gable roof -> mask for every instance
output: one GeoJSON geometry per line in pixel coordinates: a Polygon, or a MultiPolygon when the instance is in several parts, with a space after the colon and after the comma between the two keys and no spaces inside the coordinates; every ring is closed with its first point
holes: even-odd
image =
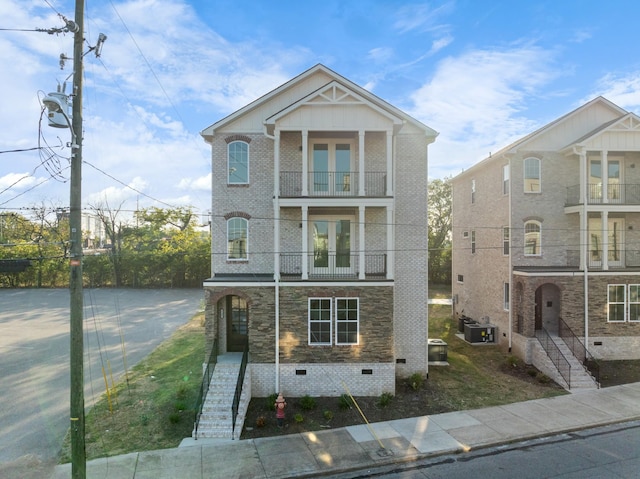
{"type": "Polygon", "coordinates": [[[439,133],[363,88],[321,64],[317,64],[304,72],[233,113],[204,129],[200,133],[205,139],[213,137],[217,130],[245,115],[266,103],[273,98],[289,90],[316,74],[321,73],[332,79],[320,88],[308,94],[286,107],[264,119],[266,124],[272,124],[277,120],[302,104],[308,104],[320,101],[323,97],[326,102],[340,100],[344,102],[345,98],[361,103],[365,103],[379,113],[391,119],[397,124],[401,122],[409,122],[425,132],[425,136],[435,138],[439,133]],[[343,96],[330,98],[324,92],[333,88],[341,89],[343,96]]]}
{"type": "MultiPolygon", "coordinates": [[[[617,117],[599,126],[594,130],[583,136],[583,138],[591,137],[599,130],[604,129],[617,122],[622,120],[625,116],[630,115],[627,111],[602,96],[599,96],[584,104],[570,112],[556,119],[527,135],[504,147],[497,152],[485,158],[458,175],[459,176],[464,174],[487,162],[496,160],[506,155],[515,154],[516,152],[552,130],[559,127],[587,110],[600,106],[602,106],[613,113],[617,117]]],[[[581,141],[577,139],[569,145],[561,149],[561,151],[581,141]]]]}

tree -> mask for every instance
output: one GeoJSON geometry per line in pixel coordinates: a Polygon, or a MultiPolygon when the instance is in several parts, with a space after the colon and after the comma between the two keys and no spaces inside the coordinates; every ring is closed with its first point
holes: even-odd
{"type": "Polygon", "coordinates": [[[120,287],[122,283],[122,258],[121,253],[122,245],[121,243],[123,226],[118,217],[124,202],[121,202],[119,206],[115,209],[111,209],[106,199],[104,203],[100,203],[93,205],[89,205],[92,210],[100,220],[104,228],[106,236],[111,245],[110,257],[113,265],[114,287],[120,287]]]}
{"type": "Polygon", "coordinates": [[[452,197],[451,176],[440,179],[436,179],[429,182],[428,201],[428,214],[429,232],[428,239],[429,261],[429,282],[447,284],[451,282],[451,238],[452,226],[451,222],[452,208],[452,197]]]}

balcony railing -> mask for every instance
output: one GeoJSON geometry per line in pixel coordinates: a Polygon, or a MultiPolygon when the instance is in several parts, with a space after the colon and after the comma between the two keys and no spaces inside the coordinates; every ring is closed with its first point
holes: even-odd
{"type": "MultiPolygon", "coordinates": [[[[347,255],[333,254],[315,257],[314,254],[304,255],[299,253],[295,254],[281,253],[280,258],[280,274],[283,279],[302,279],[302,262],[307,261],[308,278],[314,280],[325,280],[358,279],[360,270],[360,257],[356,254],[347,255]]],[[[365,254],[365,262],[364,267],[365,279],[385,279],[387,274],[387,254],[365,254]]]]}
{"type": "MultiPolygon", "coordinates": [[[[640,184],[611,184],[607,185],[607,191],[605,197],[603,184],[587,184],[587,204],[593,205],[606,204],[631,205],[640,205],[640,184]]],[[[582,204],[583,200],[580,196],[580,185],[574,185],[567,188],[565,206],[573,206],[582,204]]]]}
{"type": "MultiPolygon", "coordinates": [[[[630,268],[640,268],[640,250],[634,248],[625,250],[621,249],[617,251],[610,250],[608,254],[608,262],[607,267],[611,270],[630,268]]],[[[590,270],[600,270],[603,268],[602,259],[602,249],[595,249],[591,248],[588,252],[589,257],[588,261],[590,270]]],[[[566,250],[566,266],[577,268],[580,266],[580,250],[566,250]]]]}
{"type": "MultiPolygon", "coordinates": [[[[353,171],[339,172],[312,172],[308,173],[307,190],[308,197],[352,197],[359,196],[359,176],[364,173],[364,197],[382,197],[386,195],[386,172],[366,172],[362,173],[353,171]]],[[[283,171],[280,175],[280,197],[303,197],[302,182],[303,175],[301,172],[283,171]]]]}

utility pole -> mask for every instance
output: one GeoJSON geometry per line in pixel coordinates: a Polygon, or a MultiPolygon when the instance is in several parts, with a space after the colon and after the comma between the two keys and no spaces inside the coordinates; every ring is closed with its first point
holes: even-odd
{"type": "Polygon", "coordinates": [[[72,110],[72,125],[73,135],[71,158],[70,185],[70,327],[70,426],[72,475],[72,479],[86,479],[85,423],[84,390],[83,303],[82,245],[81,212],[82,144],[83,137],[82,116],[82,101],[84,22],[84,0],[76,0],[75,11],[75,21],[77,28],[74,33],[74,46],[73,61],[74,67],[72,93],[73,97],[72,110]]]}

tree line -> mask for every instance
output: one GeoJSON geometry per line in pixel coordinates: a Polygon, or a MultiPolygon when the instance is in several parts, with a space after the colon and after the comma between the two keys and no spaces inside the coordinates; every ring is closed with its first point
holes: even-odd
{"type": "MultiPolygon", "coordinates": [[[[176,208],[170,209],[152,208],[136,211],[130,221],[123,221],[121,211],[104,205],[94,205],[86,216],[95,220],[101,233],[83,232],[83,282],[86,287],[132,287],[136,288],[189,287],[201,287],[204,280],[210,277],[210,234],[208,228],[203,228],[198,223],[198,218],[190,208],[176,208]]],[[[52,214],[48,208],[36,208],[31,218],[15,213],[0,213],[0,287],[69,287],[69,216],[66,210],[58,209],[52,214]]]]}
{"type": "MultiPolygon", "coordinates": [[[[207,227],[203,230],[192,210],[182,207],[170,209],[152,208],[136,211],[131,221],[122,222],[120,209],[100,204],[91,206],[90,215],[95,218],[103,231],[103,235],[92,237],[88,231],[83,234],[84,241],[83,274],[84,284],[89,287],[132,287],[136,288],[165,287],[201,287],[203,281],[211,276],[210,266],[211,236],[207,227]]],[[[36,208],[31,219],[15,213],[0,213],[0,287],[68,287],[69,237],[68,211],[58,208],[53,215],[50,208],[36,208]]],[[[451,284],[451,213],[452,203],[451,178],[430,180],[428,202],[428,251],[429,279],[430,283],[451,284]]]]}

